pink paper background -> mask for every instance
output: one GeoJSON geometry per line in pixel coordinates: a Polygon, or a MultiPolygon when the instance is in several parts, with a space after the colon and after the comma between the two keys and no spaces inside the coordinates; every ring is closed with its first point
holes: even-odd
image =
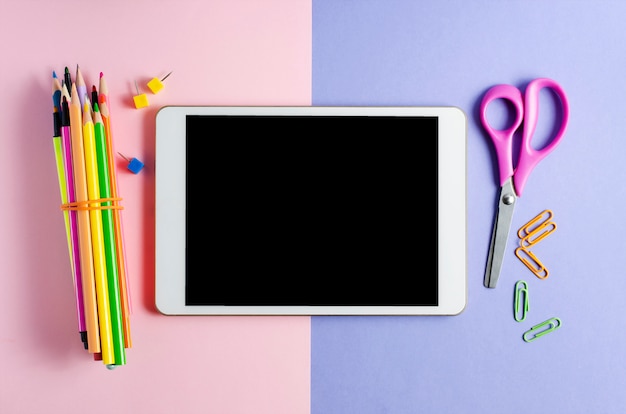
{"type": "Polygon", "coordinates": [[[310,413],[310,317],[165,317],[154,308],[154,115],[161,106],[178,104],[311,105],[311,5],[309,0],[113,1],[102,3],[69,0],[54,2],[27,0],[5,5],[0,14],[0,37],[4,39],[0,72],[0,137],[1,229],[0,316],[0,354],[4,363],[0,371],[0,413],[253,413],[310,413]],[[118,158],[118,184],[124,210],[122,214],[133,311],[131,322],[133,347],[127,351],[127,365],[111,372],[82,349],[78,334],[71,276],[52,143],[51,71],[61,76],[66,65],[74,75],[78,63],[90,90],[102,70],[109,85],[115,149],[147,164],[138,176],[126,171],[124,159],[118,158]],[[141,110],[133,108],[134,81],[143,86],[152,77],[161,77],[173,70],[158,96],[142,86],[152,104],[141,110]]]}

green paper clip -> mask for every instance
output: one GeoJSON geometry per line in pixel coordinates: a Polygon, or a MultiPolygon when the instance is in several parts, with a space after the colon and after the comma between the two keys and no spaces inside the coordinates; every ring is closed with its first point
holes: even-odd
{"type": "Polygon", "coordinates": [[[523,334],[523,340],[526,342],[531,342],[559,328],[562,324],[559,318],[554,317],[549,319],[534,326],[528,331],[523,334]],[[543,329],[541,328],[547,327],[547,328],[543,329]]]}
{"type": "Polygon", "coordinates": [[[525,320],[527,313],[529,309],[528,286],[526,282],[520,279],[515,285],[514,304],[514,318],[517,322],[521,322],[525,320]]]}

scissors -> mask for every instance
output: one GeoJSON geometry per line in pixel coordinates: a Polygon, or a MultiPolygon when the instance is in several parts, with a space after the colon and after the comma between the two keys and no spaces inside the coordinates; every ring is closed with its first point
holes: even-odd
{"type": "Polygon", "coordinates": [[[484,96],[480,108],[481,123],[488,133],[494,145],[499,167],[500,191],[484,279],[484,287],[495,288],[500,274],[516,201],[522,195],[524,187],[530,173],[539,162],[554,150],[564,136],[569,117],[569,106],[565,92],[558,83],[553,80],[545,78],[538,78],[530,82],[526,89],[524,97],[519,89],[511,85],[497,85],[490,88],[484,96]],[[538,150],[532,147],[531,140],[536,128],[539,111],[539,94],[542,88],[549,88],[558,96],[561,102],[562,114],[560,127],[556,133],[544,147],[538,150]],[[515,119],[512,125],[506,129],[500,130],[492,128],[488,122],[486,113],[488,105],[496,99],[502,99],[511,103],[515,109],[515,119]],[[516,168],[513,168],[513,140],[514,134],[524,121],[519,156],[516,168]]]}

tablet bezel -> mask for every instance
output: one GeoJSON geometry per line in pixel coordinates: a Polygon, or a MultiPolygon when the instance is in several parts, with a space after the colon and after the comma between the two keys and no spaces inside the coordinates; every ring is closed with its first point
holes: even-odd
{"type": "Polygon", "coordinates": [[[155,295],[157,310],[165,315],[456,315],[464,311],[467,301],[467,191],[466,176],[467,162],[466,157],[467,122],[464,112],[456,107],[426,107],[406,106],[386,107],[286,106],[164,106],[156,113],[155,196],[155,295]],[[438,202],[439,208],[438,236],[439,306],[189,306],[185,305],[185,228],[186,115],[334,116],[435,116],[439,118],[438,202]]]}

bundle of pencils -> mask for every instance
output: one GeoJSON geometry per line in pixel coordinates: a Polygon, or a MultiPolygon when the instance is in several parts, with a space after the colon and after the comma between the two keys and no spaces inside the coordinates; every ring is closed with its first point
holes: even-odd
{"type": "Polygon", "coordinates": [[[98,89],[94,84],[89,94],[78,64],[74,81],[66,66],[62,81],[53,71],[53,140],[65,227],[75,293],[79,333],[85,349],[110,369],[126,364],[126,349],[131,347],[129,319],[130,305],[120,209],[122,209],[118,193],[116,168],[114,163],[108,90],[104,75],[100,73],[98,89]]]}

